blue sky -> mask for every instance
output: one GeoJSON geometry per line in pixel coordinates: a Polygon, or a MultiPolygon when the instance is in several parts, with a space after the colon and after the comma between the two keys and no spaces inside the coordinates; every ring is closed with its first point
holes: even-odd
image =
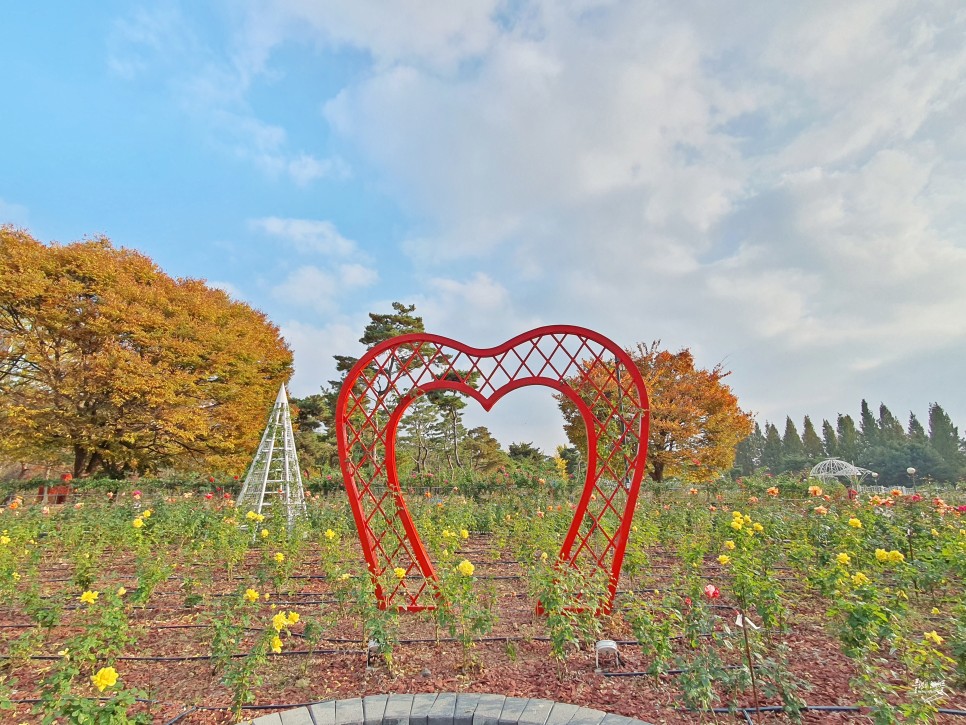
{"type": "MultiPolygon", "coordinates": [[[[309,394],[333,376],[332,354],[356,354],[367,311],[386,311],[393,299],[414,303],[430,331],[487,347],[541,324],[562,323],[593,327],[625,347],[659,338],[670,348],[690,347],[704,367],[724,362],[743,407],[774,422],[858,411],[859,400],[884,401],[901,419],[939,400],[961,428],[966,427],[966,125],[966,13],[959,2],[672,3],[571,0],[366,1],[248,0],[6,4],[0,47],[0,221],[24,227],[41,240],[66,242],[99,234],[148,254],[172,275],[205,278],[270,315],[295,351],[294,395],[309,394]]],[[[491,414],[471,413],[504,441],[531,440],[546,448],[563,441],[560,417],[547,390],[512,395],[491,414]]]]}

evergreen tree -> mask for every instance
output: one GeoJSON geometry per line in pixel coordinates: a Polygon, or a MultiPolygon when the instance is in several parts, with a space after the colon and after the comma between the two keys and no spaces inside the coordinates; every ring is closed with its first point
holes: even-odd
{"type": "Polygon", "coordinates": [[[784,434],[782,438],[782,459],[781,470],[786,471],[798,471],[806,467],[806,462],[802,440],[793,421],[790,417],[786,417],[786,424],[784,434]]]}
{"type": "Polygon", "coordinates": [[[861,402],[860,427],[860,448],[871,447],[877,443],[878,435],[878,427],[877,422],[871,411],[867,401],[863,399],[861,402]]]}
{"type": "Polygon", "coordinates": [[[496,470],[502,466],[506,466],[509,460],[508,456],[502,449],[499,443],[486,427],[480,426],[468,431],[465,443],[466,458],[475,470],[488,473],[496,470]]]}
{"type": "Polygon", "coordinates": [[[782,440],[780,435],[774,425],[766,421],[765,432],[765,439],[762,451],[761,461],[762,465],[770,471],[776,473],[781,471],[782,461],[783,457],[782,452],[782,440]]]}
{"type": "Polygon", "coordinates": [[[802,442],[804,455],[808,465],[814,465],[825,457],[825,452],[822,441],[819,437],[809,416],[805,415],[803,425],[802,442]]]}
{"type": "Polygon", "coordinates": [[[909,421],[907,431],[907,435],[910,440],[915,443],[925,443],[929,441],[925,430],[914,413],[910,411],[909,421]]]}
{"type": "Polygon", "coordinates": [[[880,403],[878,425],[879,430],[878,437],[878,441],[881,445],[892,446],[898,446],[904,443],[906,439],[906,435],[900,422],[891,412],[884,403],[880,403]]]}
{"type": "Polygon", "coordinates": [[[752,433],[738,444],[736,451],[735,468],[738,474],[744,476],[751,475],[761,463],[763,447],[765,440],[759,425],[756,421],[752,433]]]}
{"type": "Polygon", "coordinates": [[[832,458],[839,458],[839,447],[834,428],[828,420],[823,419],[822,428],[823,443],[826,456],[832,458]]]}
{"type": "Polygon", "coordinates": [[[932,403],[929,408],[929,440],[934,450],[960,475],[964,465],[964,458],[960,446],[958,428],[953,425],[949,416],[938,403],[932,403]]]}
{"type": "Polygon", "coordinates": [[[839,414],[837,417],[837,452],[840,459],[845,461],[854,463],[858,456],[860,445],[860,435],[851,416],[839,414]]]}

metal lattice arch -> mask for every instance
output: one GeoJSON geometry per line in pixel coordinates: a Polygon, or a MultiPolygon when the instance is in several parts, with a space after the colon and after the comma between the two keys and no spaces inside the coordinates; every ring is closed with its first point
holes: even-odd
{"type": "Polygon", "coordinates": [[[857,485],[865,476],[878,476],[870,470],[858,467],[848,462],[839,459],[831,458],[818,463],[810,470],[809,477],[818,479],[824,482],[836,481],[841,478],[846,478],[852,483],[857,485]]]}
{"type": "Polygon", "coordinates": [[[291,414],[284,383],[279,391],[255,456],[249,468],[236,503],[239,509],[266,515],[270,513],[284,516],[290,529],[298,516],[306,512],[304,491],[291,421],[291,414]]]}
{"type": "Polygon", "coordinates": [[[643,378],[628,353],[597,332],[573,326],[548,326],[524,333],[496,347],[480,349],[440,336],[421,333],[403,335],[375,346],[358,361],[344,381],[335,410],[340,462],[363,552],[374,580],[379,606],[414,611],[435,607],[436,573],[407,508],[396,465],[396,431],[403,414],[416,398],[434,391],[455,391],[475,400],[488,411],[505,395],[523,386],[544,385],[570,400],[579,412],[587,431],[586,476],[583,491],[557,558],[560,565],[602,574],[610,578],[608,609],[613,601],[645,465],[649,423],[648,398],[643,378]],[[382,576],[397,570],[397,577],[382,576]]]}

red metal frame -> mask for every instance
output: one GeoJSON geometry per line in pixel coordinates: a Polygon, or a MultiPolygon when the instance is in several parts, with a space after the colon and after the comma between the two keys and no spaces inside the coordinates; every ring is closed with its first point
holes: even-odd
{"type": "Polygon", "coordinates": [[[508,392],[527,385],[545,385],[564,394],[574,402],[586,426],[588,445],[587,473],[581,497],[558,557],[562,565],[603,570],[610,576],[608,610],[615,594],[632,518],[645,468],[649,421],[647,392],[642,376],[627,353],[605,337],[588,329],[572,326],[546,326],[520,335],[494,348],[480,349],[437,335],[418,333],[399,336],[370,349],[349,372],[336,405],[336,424],[339,452],[344,480],[368,568],[373,577],[380,606],[414,611],[434,606],[434,569],[407,509],[396,467],[396,430],[406,408],[421,395],[433,390],[452,390],[474,398],[487,411],[508,392]],[[381,575],[399,567],[407,573],[387,591],[382,585],[381,575]],[[459,376],[468,372],[476,376],[473,388],[459,376]]]}

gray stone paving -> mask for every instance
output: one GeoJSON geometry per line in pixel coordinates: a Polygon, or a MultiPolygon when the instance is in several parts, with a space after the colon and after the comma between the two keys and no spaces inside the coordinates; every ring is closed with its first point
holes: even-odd
{"type": "Polygon", "coordinates": [[[243,725],[650,725],[642,721],[576,705],[541,699],[517,698],[494,694],[460,693],[440,693],[436,694],[390,694],[321,702],[244,721],[243,725]]]}

